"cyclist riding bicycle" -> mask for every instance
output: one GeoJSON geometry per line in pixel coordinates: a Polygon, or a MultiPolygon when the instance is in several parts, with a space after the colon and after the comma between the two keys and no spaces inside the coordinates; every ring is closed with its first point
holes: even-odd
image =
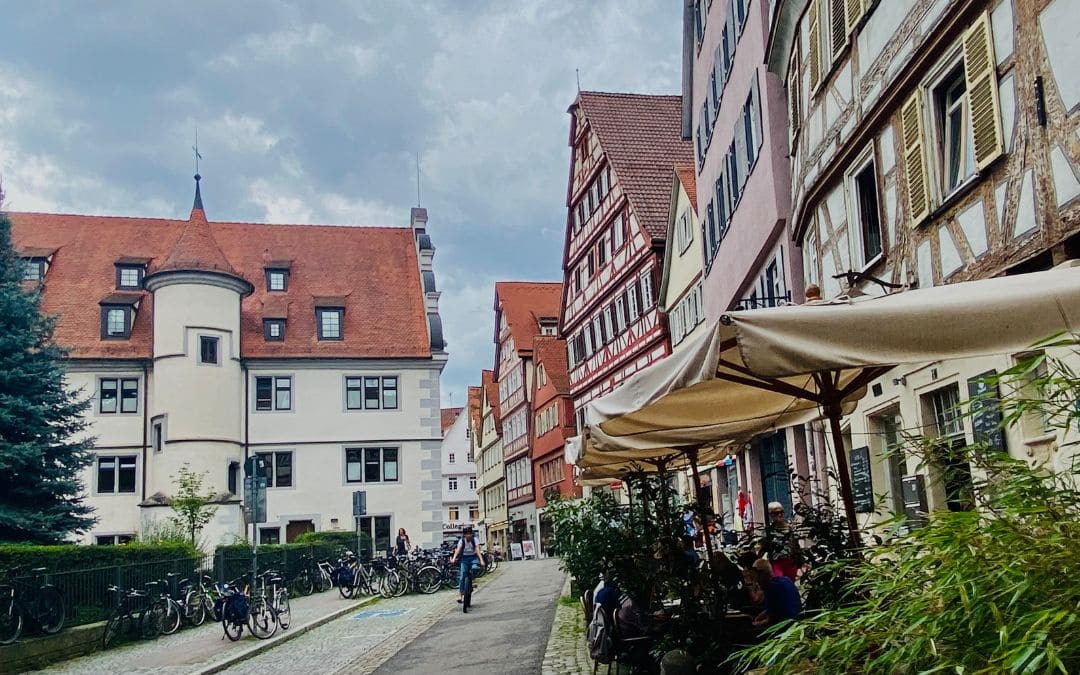
{"type": "Polygon", "coordinates": [[[460,560],[459,575],[459,598],[457,602],[461,603],[464,595],[466,575],[470,573],[475,567],[484,567],[484,561],[479,555],[479,547],[472,527],[467,526],[462,529],[462,536],[455,546],[450,561],[452,565],[460,560]]]}

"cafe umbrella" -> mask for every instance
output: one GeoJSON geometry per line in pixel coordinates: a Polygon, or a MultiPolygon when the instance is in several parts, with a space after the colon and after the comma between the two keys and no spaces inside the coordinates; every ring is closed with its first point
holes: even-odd
{"type": "Polygon", "coordinates": [[[869,383],[897,365],[1022,351],[1053,335],[1073,331],[1080,323],[1080,270],[1075,260],[1053,270],[946,285],[879,296],[845,297],[802,305],[725,313],[702,335],[665,360],[640,371],[615,390],[586,406],[589,443],[580,448],[579,466],[602,462],[599,456],[648,455],[650,451],[738,443],[775,430],[823,418],[828,421],[835,457],[839,487],[853,547],[858,545],[854,500],[847,460],[842,451],[841,417],[862,397],[869,383]]]}

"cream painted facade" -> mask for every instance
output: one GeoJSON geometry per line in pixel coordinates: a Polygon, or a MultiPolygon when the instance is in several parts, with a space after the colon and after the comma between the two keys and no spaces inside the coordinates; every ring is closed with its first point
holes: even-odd
{"type": "MultiPolygon", "coordinates": [[[[174,492],[176,472],[184,465],[206,474],[206,488],[219,496],[216,515],[200,536],[206,548],[247,538],[251,532],[242,504],[244,458],[256,453],[270,453],[274,485],[267,488],[267,521],[256,524],[259,542],[287,541],[304,531],[353,530],[352,494],[359,489],[367,493],[367,517],[362,524],[380,548],[389,545],[398,527],[406,527],[414,544],[432,548],[443,541],[443,483],[441,459],[440,376],[448,355],[439,347],[430,358],[347,359],[337,358],[244,359],[240,352],[240,302],[249,285],[240,278],[212,272],[167,271],[147,276],[145,287],[154,295],[152,360],[72,359],[68,365],[67,385],[91,399],[88,435],[95,437],[95,461],[82,475],[88,503],[99,520],[81,539],[81,543],[113,543],[107,539],[145,534],[155,521],[174,515],[166,500],[174,492]],[[357,410],[346,407],[346,377],[374,375],[396,379],[396,409],[357,410]],[[133,412],[103,412],[101,380],[136,381],[137,387],[133,412]],[[256,378],[288,378],[288,404],[274,410],[256,410],[256,378]],[[347,467],[348,450],[380,448],[379,482],[349,481],[350,477],[368,478],[364,465],[347,467]],[[218,357],[215,365],[200,362],[201,336],[218,338],[218,357]]],[[[425,294],[426,308],[437,310],[438,294],[431,288],[425,294]]],[[[431,255],[419,255],[421,272],[431,273],[431,255]]]]}
{"type": "Polygon", "coordinates": [[[698,220],[686,188],[676,173],[673,177],[671,211],[669,219],[661,284],[659,292],[659,308],[667,317],[673,352],[678,351],[681,345],[699,335],[704,329],[704,308],[702,298],[703,251],[698,220]]]}
{"type": "Polygon", "coordinates": [[[494,387],[484,386],[481,401],[481,427],[479,435],[474,434],[474,438],[478,438],[479,455],[478,478],[484,541],[490,546],[498,545],[505,554],[508,550],[507,545],[507,497],[501,436],[497,429],[495,412],[487,394],[494,387]]]}
{"type": "MultiPolygon", "coordinates": [[[[1077,2],[1070,0],[918,0],[910,2],[845,3],[806,0],[777,3],[768,58],[769,68],[788,82],[792,153],[793,234],[802,248],[806,284],[820,284],[825,299],[852,292],[878,295],[887,291],[871,280],[835,278],[848,272],[870,275],[896,286],[892,291],[1045,269],[1080,254],[1080,93],[1074,70],[1080,51],[1075,25],[1077,2]]],[[[978,376],[1012,367],[1016,354],[898,367],[874,383],[844,424],[846,452],[868,452],[874,498],[890,510],[904,509],[901,480],[923,476],[926,509],[961,508],[939,481],[944,463],[919,468],[912,458],[890,460],[883,456],[899,432],[945,437],[965,446],[976,441],[970,420],[942,413],[965,403],[978,376]]],[[[1005,446],[1014,457],[1065,467],[1063,440],[1033,419],[1006,431],[1005,446]]],[[[807,431],[812,461],[820,468],[832,464],[821,429],[807,431]]],[[[864,526],[879,520],[865,505],[859,509],[864,526]]]]}

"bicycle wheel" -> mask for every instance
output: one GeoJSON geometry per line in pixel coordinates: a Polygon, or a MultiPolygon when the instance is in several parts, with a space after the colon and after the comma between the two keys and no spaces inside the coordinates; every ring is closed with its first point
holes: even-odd
{"type": "Polygon", "coordinates": [[[163,618],[163,624],[162,633],[166,635],[174,634],[180,627],[182,623],[182,611],[180,605],[174,600],[170,598],[164,598],[165,602],[166,612],[163,618]]]}
{"type": "Polygon", "coordinates": [[[467,613],[471,603],[473,588],[473,583],[472,574],[470,573],[465,578],[462,602],[462,607],[463,613],[467,613]]]}
{"type": "Polygon", "coordinates": [[[310,571],[306,569],[302,569],[295,577],[293,582],[293,586],[302,596],[310,596],[314,591],[314,583],[310,571]]]}
{"type": "Polygon", "coordinates": [[[399,597],[408,592],[413,585],[411,572],[406,571],[398,572],[398,581],[394,588],[394,597],[399,597]]]}
{"type": "Polygon", "coordinates": [[[272,604],[260,596],[252,600],[248,621],[248,626],[253,635],[261,639],[268,639],[276,633],[278,626],[277,613],[272,604]]]}
{"type": "Polygon", "coordinates": [[[126,611],[122,604],[114,608],[107,621],[102,636],[102,648],[106,649],[116,642],[120,635],[122,626],[126,611]]]}
{"type": "Polygon", "coordinates": [[[206,602],[201,592],[197,590],[190,590],[185,596],[183,605],[184,609],[184,618],[191,626],[200,626],[205,622],[207,615],[206,602]]]}
{"type": "Polygon", "coordinates": [[[279,625],[283,630],[288,629],[291,624],[291,611],[288,590],[281,588],[276,591],[275,598],[275,607],[277,614],[277,620],[279,625]]]}
{"type": "Polygon", "coordinates": [[[315,580],[316,590],[319,592],[324,592],[328,590],[333,586],[332,581],[327,573],[321,568],[319,568],[315,580]]]}
{"type": "Polygon", "coordinates": [[[437,592],[442,585],[442,579],[439,570],[433,566],[428,566],[419,570],[416,575],[416,586],[419,591],[424,594],[431,594],[437,592]]]}
{"type": "Polygon", "coordinates": [[[160,636],[164,628],[165,618],[168,612],[168,604],[166,599],[162,598],[153,601],[141,614],[139,621],[139,634],[144,639],[155,639],[160,636]]]}
{"type": "Polygon", "coordinates": [[[14,598],[10,596],[0,599],[0,645],[6,645],[15,642],[20,636],[23,625],[23,617],[21,608],[18,602],[14,598]]]}
{"type": "Polygon", "coordinates": [[[391,570],[387,570],[380,581],[379,591],[381,596],[388,599],[394,597],[398,594],[398,587],[401,582],[401,578],[396,571],[391,570]]]}
{"type": "Polygon", "coordinates": [[[221,622],[222,622],[224,632],[230,641],[238,641],[242,636],[244,625],[243,623],[235,623],[223,618],[221,622]]]}
{"type": "Polygon", "coordinates": [[[47,634],[54,634],[62,630],[65,622],[65,602],[62,594],[59,589],[54,586],[42,586],[37,596],[35,610],[35,618],[42,631],[47,634]]]}

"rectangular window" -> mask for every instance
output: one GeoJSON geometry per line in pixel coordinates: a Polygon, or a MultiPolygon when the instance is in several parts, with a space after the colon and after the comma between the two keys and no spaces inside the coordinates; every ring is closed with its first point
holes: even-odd
{"type": "Polygon", "coordinates": [[[458,522],[460,519],[460,507],[456,505],[452,505],[448,507],[448,518],[449,522],[458,522]]]}
{"type": "Polygon", "coordinates": [[[448,478],[448,489],[455,492],[458,488],[458,479],[455,475],[448,478]]]}
{"type": "Polygon", "coordinates": [[[363,377],[364,391],[364,409],[372,410],[373,409],[379,409],[380,403],[379,377],[363,377]]]}
{"type": "Polygon", "coordinates": [[[102,338],[107,339],[128,338],[130,335],[131,319],[131,307],[106,306],[102,306],[102,338]]]}
{"type": "Polygon", "coordinates": [[[41,258],[26,258],[22,260],[23,268],[22,281],[39,281],[43,280],[45,273],[45,260],[41,258]]]}
{"type": "Polygon", "coordinates": [[[393,448],[366,447],[368,448],[346,448],[346,481],[352,483],[396,482],[399,480],[399,449],[393,448]]]}
{"type": "Polygon", "coordinates": [[[343,308],[317,308],[318,336],[320,340],[339,340],[343,338],[343,329],[342,324],[343,312],[343,308]]]}
{"type": "Polygon", "coordinates": [[[288,285],[288,278],[289,274],[288,270],[282,269],[266,269],[266,276],[267,290],[273,292],[282,292],[287,291],[288,285]]]}
{"type": "Polygon", "coordinates": [[[262,545],[277,545],[281,543],[280,538],[280,527],[259,527],[259,543],[262,545]]]}
{"type": "Polygon", "coordinates": [[[626,304],[624,296],[620,295],[615,299],[614,306],[615,335],[621,335],[626,328],[627,324],[626,313],[626,304]]]}
{"type": "Polygon", "coordinates": [[[647,272],[640,277],[640,284],[642,304],[642,310],[644,310],[652,307],[654,299],[652,277],[650,272],[647,272]]]}
{"type": "Polygon", "coordinates": [[[601,237],[598,242],[596,254],[597,256],[598,267],[601,267],[606,264],[608,248],[606,237],[601,237]]]}
{"type": "Polygon", "coordinates": [[[628,323],[632,324],[640,317],[640,306],[638,292],[640,292],[636,283],[627,288],[625,298],[626,296],[628,307],[628,323]]]}
{"type": "Polygon", "coordinates": [[[975,161],[971,128],[969,122],[970,117],[967,86],[964,74],[964,66],[961,60],[934,88],[932,93],[936,130],[938,134],[940,154],[939,161],[942,171],[942,184],[943,196],[951,193],[975,173],[975,161]]]}
{"type": "Polygon", "coordinates": [[[144,269],[142,266],[134,265],[118,265],[116,269],[116,287],[120,289],[137,289],[141,288],[144,269]]]}
{"type": "Polygon", "coordinates": [[[934,429],[938,437],[946,437],[963,436],[964,432],[963,418],[961,412],[959,397],[959,391],[957,385],[951,385],[927,394],[933,415],[934,429]]]}
{"type": "Polygon", "coordinates": [[[264,339],[267,341],[283,341],[285,334],[285,319],[264,319],[264,339]]]}
{"type": "Polygon", "coordinates": [[[624,243],[625,235],[622,218],[618,216],[612,224],[612,251],[613,253],[622,247],[624,243]]]}
{"type": "Polygon", "coordinates": [[[475,490],[477,486],[477,480],[476,476],[469,476],[469,490],[475,490]]]}
{"type": "Polygon", "coordinates": [[[134,493],[136,489],[136,456],[99,456],[97,463],[98,484],[97,493],[134,493]]]}
{"type": "Polygon", "coordinates": [[[122,413],[138,413],[138,396],[139,380],[135,378],[101,378],[99,382],[99,413],[106,414],[121,412],[122,413]]]}
{"type": "Polygon", "coordinates": [[[151,436],[151,441],[152,449],[156,452],[160,452],[163,450],[164,438],[164,424],[162,420],[155,420],[152,425],[151,436]]]}
{"type": "Polygon", "coordinates": [[[199,336],[200,353],[199,362],[205,364],[219,364],[219,338],[212,336],[199,336]]]}
{"type": "Polygon", "coordinates": [[[264,460],[265,474],[268,488],[291,487],[293,483],[293,452],[265,452],[256,454],[264,460]]]}
{"type": "Polygon", "coordinates": [[[398,405],[398,381],[397,377],[382,377],[382,397],[383,409],[397,409],[398,405]]]}
{"type": "Polygon", "coordinates": [[[256,411],[291,410],[291,376],[259,376],[255,378],[256,390],[256,411]]]}
{"type": "Polygon", "coordinates": [[[872,157],[854,175],[852,184],[855,212],[855,216],[858,220],[862,265],[868,265],[882,253],[882,236],[875,166],[872,157]]]}

